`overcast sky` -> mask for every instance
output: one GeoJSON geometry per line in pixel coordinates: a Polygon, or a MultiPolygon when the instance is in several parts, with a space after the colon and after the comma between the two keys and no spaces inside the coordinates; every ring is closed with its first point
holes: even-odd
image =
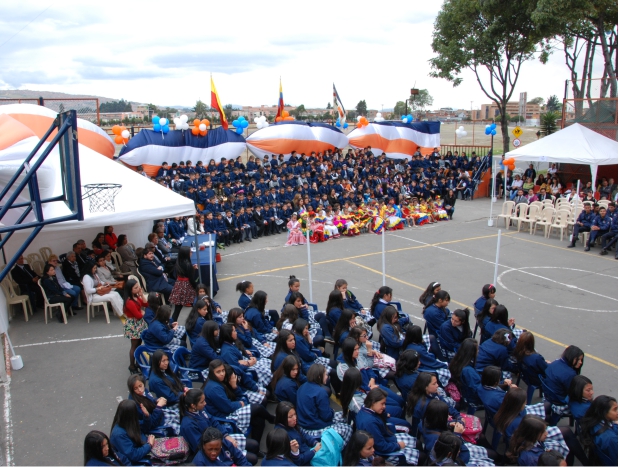
{"type": "MultiPolygon", "coordinates": [[[[26,2],[2,2],[0,9],[0,89],[24,89],[94,95],[167,105],[194,105],[199,98],[210,102],[209,74],[213,75],[222,102],[245,105],[277,104],[280,75],[286,104],[324,107],[331,99],[334,82],[345,107],[352,110],[362,98],[371,109],[390,108],[408,96],[411,87],[426,88],[434,98],[434,107],[471,108],[490,101],[481,91],[472,72],[463,73],[464,82],[456,89],[447,81],[429,77],[433,23],[442,2],[437,0],[415,1],[357,2],[313,1],[309,2],[243,1],[215,2],[148,1],[112,2],[68,1],[56,2],[30,0],[26,2]]],[[[549,64],[543,65],[536,61],[524,65],[513,100],[518,100],[518,92],[528,92],[529,99],[539,96],[545,99],[553,93],[563,98],[564,82],[569,76],[562,52],[557,51],[549,64]]]]}

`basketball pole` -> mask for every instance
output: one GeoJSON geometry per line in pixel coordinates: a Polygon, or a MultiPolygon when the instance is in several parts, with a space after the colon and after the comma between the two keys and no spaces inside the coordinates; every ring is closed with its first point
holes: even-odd
{"type": "Polygon", "coordinates": [[[311,265],[312,263],[311,259],[310,236],[310,230],[309,225],[306,224],[306,242],[307,246],[308,266],[309,289],[310,303],[314,303],[313,300],[312,275],[312,269],[311,265]]]}
{"type": "Polygon", "coordinates": [[[500,228],[498,231],[497,244],[496,257],[495,261],[494,278],[493,283],[496,288],[498,273],[499,258],[500,250],[501,230],[500,228]]]}
{"type": "Polygon", "coordinates": [[[496,171],[496,166],[493,155],[491,160],[492,166],[492,175],[490,181],[492,184],[492,195],[490,207],[490,215],[488,221],[488,226],[493,226],[493,220],[492,216],[493,210],[493,204],[497,201],[496,197],[495,188],[496,183],[495,182],[495,178],[497,174],[496,171]]]}
{"type": "Polygon", "coordinates": [[[386,226],[386,222],[387,221],[383,220],[382,233],[381,237],[382,249],[382,285],[385,286],[386,284],[386,271],[385,250],[385,246],[386,226]]]}
{"type": "Polygon", "coordinates": [[[202,283],[201,268],[199,251],[199,247],[197,231],[197,222],[195,219],[195,215],[194,218],[194,244],[196,249],[196,253],[198,269],[199,279],[200,283],[202,283]]]}

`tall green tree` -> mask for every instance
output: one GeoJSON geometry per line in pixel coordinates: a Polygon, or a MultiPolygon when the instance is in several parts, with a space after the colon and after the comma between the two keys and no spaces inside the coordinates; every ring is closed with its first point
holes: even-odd
{"type": "Polygon", "coordinates": [[[298,119],[304,112],[306,112],[305,106],[302,104],[295,109],[290,112],[291,115],[298,119]]]}
{"type": "Polygon", "coordinates": [[[547,136],[557,131],[558,126],[556,121],[560,118],[560,114],[557,112],[550,111],[540,115],[540,131],[543,136],[547,136]]]}
{"type": "Polygon", "coordinates": [[[557,96],[553,95],[548,98],[548,99],[546,103],[546,109],[548,112],[553,111],[559,111],[561,108],[561,104],[557,96]]]}
{"type": "Polygon", "coordinates": [[[528,104],[534,104],[541,105],[544,103],[544,99],[541,97],[536,97],[528,102],[528,104]]]}
{"type": "Polygon", "coordinates": [[[435,21],[432,46],[433,50],[437,55],[430,60],[432,70],[430,76],[449,80],[457,87],[462,81],[461,72],[465,69],[472,70],[481,89],[488,98],[496,104],[499,110],[504,152],[509,151],[510,140],[506,107],[514,92],[523,63],[534,58],[541,47],[540,59],[544,64],[548,56],[547,44],[543,41],[548,34],[544,27],[537,27],[531,16],[536,6],[537,0],[523,0],[516,2],[497,0],[446,0],[435,21]]]}
{"type": "Polygon", "coordinates": [[[223,110],[225,115],[228,122],[231,122],[233,120],[232,115],[233,108],[232,104],[225,104],[223,110]]]}
{"type": "Polygon", "coordinates": [[[367,105],[365,100],[360,100],[356,107],[357,115],[360,116],[366,116],[367,114],[367,105]]]}
{"type": "Polygon", "coordinates": [[[420,89],[419,94],[415,96],[411,96],[410,102],[411,110],[412,112],[416,112],[425,109],[433,104],[433,98],[427,89],[420,89]]]}
{"type": "Polygon", "coordinates": [[[327,102],[329,103],[327,104],[326,109],[332,109],[332,107],[331,102],[327,102]]]}
{"type": "Polygon", "coordinates": [[[406,114],[406,105],[404,101],[398,101],[394,107],[393,114],[398,118],[406,114]]]}
{"type": "Polygon", "coordinates": [[[193,113],[194,111],[197,119],[203,119],[207,117],[207,113],[210,107],[203,102],[204,101],[198,100],[195,105],[192,109],[193,113]]]}

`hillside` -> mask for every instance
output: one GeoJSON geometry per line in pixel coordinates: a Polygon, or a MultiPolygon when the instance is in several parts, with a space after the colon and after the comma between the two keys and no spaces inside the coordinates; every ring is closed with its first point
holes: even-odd
{"type": "Polygon", "coordinates": [[[80,95],[63,93],[59,92],[43,91],[19,90],[0,90],[0,98],[16,99],[35,98],[39,97],[60,99],[67,98],[98,98],[100,103],[104,103],[118,100],[120,99],[89,95],[80,95]]]}

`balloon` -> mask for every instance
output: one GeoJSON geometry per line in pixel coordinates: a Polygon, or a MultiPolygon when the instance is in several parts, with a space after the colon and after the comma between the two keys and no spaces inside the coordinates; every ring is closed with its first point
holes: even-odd
{"type": "Polygon", "coordinates": [[[283,119],[286,121],[294,121],[294,117],[290,116],[288,116],[283,119]]]}
{"type": "Polygon", "coordinates": [[[284,118],[289,117],[289,112],[284,110],[281,115],[284,118]]]}
{"type": "Polygon", "coordinates": [[[237,128],[236,129],[236,133],[238,134],[242,134],[243,132],[243,128],[239,127],[237,128]]]}
{"type": "Polygon", "coordinates": [[[183,123],[187,123],[188,119],[187,115],[184,114],[180,116],[180,121],[183,123]]]}
{"type": "Polygon", "coordinates": [[[515,168],[515,164],[511,164],[508,166],[509,170],[512,170],[512,172],[515,168]]]}
{"type": "Polygon", "coordinates": [[[492,130],[495,130],[496,128],[496,124],[494,123],[493,122],[490,126],[492,130]]]}
{"type": "Polygon", "coordinates": [[[179,117],[175,117],[173,120],[173,124],[174,122],[175,126],[179,126],[181,122],[180,123],[180,119],[179,117]]]}
{"type": "Polygon", "coordinates": [[[278,122],[280,122],[284,119],[281,117],[276,117],[275,121],[278,122]]]}
{"type": "Polygon", "coordinates": [[[200,125],[200,120],[198,119],[194,119],[193,124],[193,125],[197,127],[198,126],[200,125]]]}
{"type": "Polygon", "coordinates": [[[260,120],[260,119],[259,117],[255,117],[254,119],[254,123],[258,124],[260,120]]]}
{"type": "Polygon", "coordinates": [[[249,122],[247,120],[243,120],[241,124],[242,128],[247,128],[249,126],[249,122]]]}
{"type": "Polygon", "coordinates": [[[168,119],[166,118],[160,118],[159,124],[163,126],[168,124],[168,119]]]}
{"type": "Polygon", "coordinates": [[[199,134],[202,136],[206,136],[207,132],[206,130],[202,131],[199,131],[199,134]]]}
{"type": "Polygon", "coordinates": [[[163,134],[167,134],[169,131],[169,126],[167,125],[165,126],[163,126],[162,129],[163,134]]]}
{"type": "Polygon", "coordinates": [[[118,125],[114,125],[112,128],[113,134],[116,135],[120,135],[121,133],[120,126],[118,125]]]}
{"type": "Polygon", "coordinates": [[[118,135],[116,135],[115,138],[115,142],[118,144],[123,144],[123,140],[122,136],[118,135]]]}
{"type": "Polygon", "coordinates": [[[345,122],[343,126],[344,129],[347,129],[349,125],[347,125],[349,124],[345,122]]]}
{"type": "Polygon", "coordinates": [[[407,118],[405,117],[402,118],[402,123],[407,123],[407,118]]]}
{"type": "Polygon", "coordinates": [[[158,132],[162,131],[161,130],[161,125],[159,124],[155,124],[153,127],[153,131],[158,132]]]}
{"type": "Polygon", "coordinates": [[[198,128],[199,128],[199,131],[205,131],[207,127],[206,126],[205,124],[201,123],[198,128]]]}
{"type": "Polygon", "coordinates": [[[496,135],[496,131],[494,128],[491,132],[491,135],[494,136],[496,135]]]}
{"type": "Polygon", "coordinates": [[[336,121],[335,125],[339,128],[341,125],[339,121],[340,120],[336,121]]]}
{"type": "Polygon", "coordinates": [[[356,126],[358,127],[356,128],[362,128],[363,125],[359,122],[358,122],[356,126]]]}
{"type": "Polygon", "coordinates": [[[152,119],[152,123],[155,124],[159,124],[160,122],[160,117],[158,116],[154,116],[152,119]]]}
{"type": "Polygon", "coordinates": [[[194,127],[191,131],[194,136],[197,136],[199,134],[200,130],[198,128],[194,127]]]}
{"type": "Polygon", "coordinates": [[[210,121],[208,119],[204,119],[199,123],[205,124],[207,127],[210,126],[210,121]]]}
{"type": "Polygon", "coordinates": [[[406,116],[407,122],[407,123],[411,123],[413,119],[412,114],[411,116],[410,114],[406,116]]]}
{"type": "Polygon", "coordinates": [[[504,161],[506,165],[510,165],[515,164],[515,159],[513,158],[508,158],[504,160],[504,161]]]}
{"type": "Polygon", "coordinates": [[[376,116],[377,118],[381,118],[382,117],[382,113],[381,112],[377,112],[376,116]]]}
{"type": "Polygon", "coordinates": [[[121,134],[122,138],[127,139],[130,137],[130,132],[127,130],[123,130],[121,134]]]}
{"type": "Polygon", "coordinates": [[[357,118],[357,122],[359,122],[360,121],[362,117],[361,116],[357,116],[356,120],[357,118]]]}
{"type": "Polygon", "coordinates": [[[490,135],[492,130],[491,130],[489,126],[488,125],[485,129],[485,133],[486,135],[490,135]]]}

